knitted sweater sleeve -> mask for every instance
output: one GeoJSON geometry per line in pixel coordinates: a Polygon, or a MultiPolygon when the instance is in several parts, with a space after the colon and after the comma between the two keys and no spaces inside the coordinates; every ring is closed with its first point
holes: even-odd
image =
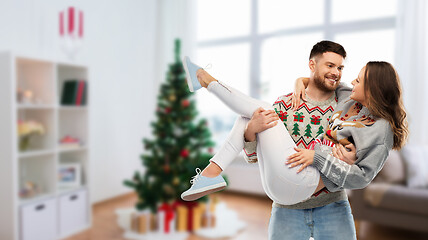
{"type": "MultiPolygon", "coordinates": [[[[257,149],[257,140],[250,142],[248,142],[244,141],[244,149],[243,149],[245,154],[244,155],[245,160],[249,163],[257,163],[258,161],[256,149],[257,149]]],[[[274,108],[277,107],[278,103],[276,101],[273,105],[274,108]]]]}
{"type": "Polygon", "coordinates": [[[257,163],[258,159],[257,158],[256,147],[257,149],[257,141],[253,141],[251,142],[244,142],[244,156],[245,160],[249,163],[257,163]]]}
{"type": "Polygon", "coordinates": [[[343,83],[340,83],[338,87],[337,87],[335,91],[338,101],[341,101],[345,99],[349,98],[352,92],[352,88],[349,87],[343,83]]]}
{"type": "Polygon", "coordinates": [[[316,148],[313,165],[315,167],[322,173],[321,177],[325,185],[329,191],[333,192],[345,189],[361,189],[366,187],[374,178],[382,168],[389,153],[388,149],[384,144],[379,144],[368,148],[357,151],[357,163],[350,165],[336,158],[331,154],[316,148]]]}

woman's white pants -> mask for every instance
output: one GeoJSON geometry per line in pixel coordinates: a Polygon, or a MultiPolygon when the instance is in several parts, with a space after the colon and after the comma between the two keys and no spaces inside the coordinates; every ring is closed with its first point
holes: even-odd
{"type": "MultiPolygon", "coordinates": [[[[257,134],[257,155],[262,184],[265,192],[274,202],[285,205],[291,205],[302,201],[310,197],[314,192],[318,184],[320,175],[319,171],[311,166],[306,167],[302,172],[297,173],[298,167],[290,168],[285,164],[287,156],[295,153],[295,144],[284,125],[279,119],[279,123],[275,126],[257,134]]],[[[210,161],[214,162],[224,170],[231,163],[244,147],[244,134],[246,126],[256,109],[260,107],[266,110],[274,110],[270,104],[250,97],[222,83],[214,81],[207,86],[208,91],[215,95],[231,109],[241,116],[237,119],[225,143],[210,161]]]]}

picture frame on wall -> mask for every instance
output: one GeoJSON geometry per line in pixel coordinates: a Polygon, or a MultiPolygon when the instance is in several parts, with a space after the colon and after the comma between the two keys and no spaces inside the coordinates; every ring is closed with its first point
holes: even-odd
{"type": "Polygon", "coordinates": [[[58,186],[61,188],[70,188],[77,187],[81,186],[81,165],[78,163],[63,163],[59,165],[58,172],[58,186]]]}

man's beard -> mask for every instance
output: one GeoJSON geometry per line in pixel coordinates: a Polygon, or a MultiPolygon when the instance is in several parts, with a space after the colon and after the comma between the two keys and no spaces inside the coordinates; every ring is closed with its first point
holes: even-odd
{"type": "Polygon", "coordinates": [[[318,75],[320,74],[315,74],[314,77],[314,82],[317,88],[321,90],[326,92],[330,92],[336,90],[337,86],[338,86],[337,81],[333,86],[329,84],[327,84],[325,78],[320,76],[318,75]]]}

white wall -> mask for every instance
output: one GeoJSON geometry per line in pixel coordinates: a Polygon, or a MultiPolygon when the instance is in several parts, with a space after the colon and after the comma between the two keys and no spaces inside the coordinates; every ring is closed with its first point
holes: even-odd
{"type": "Polygon", "coordinates": [[[24,0],[0,1],[0,50],[11,50],[18,54],[57,60],[66,58],[59,45],[58,36],[58,12],[69,6],[75,6],[84,10],[85,16],[85,32],[84,47],[77,55],[76,62],[89,66],[90,98],[91,107],[90,124],[91,193],[92,203],[107,199],[131,191],[122,185],[122,181],[126,178],[131,178],[134,171],[142,167],[139,158],[142,151],[142,138],[152,135],[149,123],[152,119],[156,102],[157,83],[155,70],[156,56],[155,52],[157,33],[157,13],[158,9],[156,0],[135,1],[131,0],[111,1],[94,0],[90,1],[24,0]]]}

